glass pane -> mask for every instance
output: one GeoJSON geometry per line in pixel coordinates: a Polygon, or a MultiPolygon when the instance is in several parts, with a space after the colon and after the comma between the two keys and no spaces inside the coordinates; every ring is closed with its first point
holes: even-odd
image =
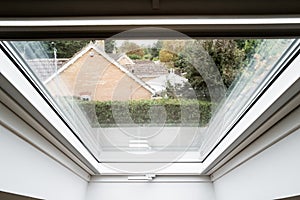
{"type": "Polygon", "coordinates": [[[112,38],[105,40],[98,40],[18,41],[10,42],[22,58],[26,61],[28,69],[33,72],[49,93],[62,112],[62,114],[81,139],[95,156],[102,162],[166,162],[181,161],[200,162],[211,150],[226,133],[270,79],[279,66],[277,64],[287,48],[292,44],[293,39],[212,39],[200,40],[180,37],[166,40],[158,39],[123,40],[112,38]]]}

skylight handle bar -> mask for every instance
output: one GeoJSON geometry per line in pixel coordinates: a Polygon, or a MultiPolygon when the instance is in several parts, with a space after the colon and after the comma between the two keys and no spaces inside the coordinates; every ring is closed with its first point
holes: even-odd
{"type": "Polygon", "coordinates": [[[135,181],[151,181],[157,176],[154,174],[148,174],[144,175],[130,176],[128,176],[128,180],[135,181]]]}

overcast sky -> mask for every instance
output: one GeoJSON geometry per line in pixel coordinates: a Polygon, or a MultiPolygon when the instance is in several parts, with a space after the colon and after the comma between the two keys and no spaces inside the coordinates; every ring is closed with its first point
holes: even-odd
{"type": "MultiPolygon", "coordinates": [[[[150,46],[154,43],[158,41],[156,40],[126,40],[132,42],[133,42],[141,46],[142,45],[146,46],[150,45],[150,46]]],[[[127,41],[125,40],[116,40],[116,46],[119,47],[121,46],[124,41],[127,41]]]]}

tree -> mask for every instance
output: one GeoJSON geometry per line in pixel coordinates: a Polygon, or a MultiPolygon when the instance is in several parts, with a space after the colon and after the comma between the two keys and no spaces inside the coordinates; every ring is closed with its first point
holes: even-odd
{"type": "Polygon", "coordinates": [[[183,73],[185,72],[185,68],[188,66],[188,62],[185,56],[181,53],[178,55],[177,56],[174,61],[174,68],[179,69],[180,72],[183,73]]]}
{"type": "Polygon", "coordinates": [[[159,53],[162,47],[162,41],[158,40],[157,42],[153,44],[151,48],[150,47],[149,52],[151,56],[150,60],[154,60],[159,58],[159,53]]]}
{"type": "Polygon", "coordinates": [[[257,49],[263,41],[262,39],[249,39],[245,40],[241,39],[239,40],[235,40],[236,43],[239,49],[241,49],[245,52],[244,65],[248,65],[251,60],[251,59],[255,53],[257,49]]]}
{"type": "Polygon", "coordinates": [[[163,96],[165,96],[170,99],[176,99],[177,97],[176,91],[176,87],[171,84],[169,80],[166,82],[166,88],[164,92],[163,91],[163,96]]]}
{"type": "Polygon", "coordinates": [[[203,47],[208,53],[212,58],[214,62],[219,70],[224,84],[227,88],[232,84],[235,79],[240,73],[242,68],[244,67],[243,62],[245,58],[245,51],[242,49],[238,48],[238,47],[237,43],[233,40],[207,40],[202,43],[203,47]]]}
{"type": "Polygon", "coordinates": [[[57,58],[70,58],[88,44],[91,41],[85,40],[57,40],[55,41],[49,41],[45,42],[45,46],[46,46],[49,57],[53,58],[53,48],[55,47],[57,50],[57,58]]]}
{"type": "Polygon", "coordinates": [[[185,41],[183,40],[165,40],[163,41],[162,42],[162,46],[159,52],[159,60],[162,62],[167,62],[171,67],[174,63],[173,62],[177,59],[178,55],[179,54],[184,50],[185,46],[185,41]]]}
{"type": "Polygon", "coordinates": [[[159,51],[159,60],[162,62],[167,62],[167,63],[172,61],[174,60],[174,56],[176,56],[171,52],[167,50],[162,49],[162,50],[159,51]]]}
{"type": "Polygon", "coordinates": [[[108,53],[113,53],[116,47],[116,43],[115,40],[105,40],[104,44],[105,42],[105,52],[108,53]]]}
{"type": "Polygon", "coordinates": [[[142,58],[144,55],[144,49],[142,48],[137,44],[133,42],[128,41],[124,41],[121,46],[120,46],[118,50],[120,51],[118,52],[127,53],[125,54],[129,56],[133,55],[136,55],[142,58]]]}
{"type": "Polygon", "coordinates": [[[214,101],[218,101],[222,99],[224,93],[223,89],[220,91],[216,90],[219,88],[223,88],[222,81],[220,78],[219,72],[214,61],[206,49],[204,49],[203,41],[197,40],[199,41],[195,41],[188,46],[185,53],[188,64],[187,67],[183,68],[186,74],[186,77],[194,90],[198,98],[202,100],[214,101]],[[215,99],[211,99],[212,96],[215,99]]]}
{"type": "Polygon", "coordinates": [[[182,52],[185,48],[186,42],[185,40],[165,40],[163,41],[162,42],[162,49],[166,50],[173,53],[173,54],[177,55],[182,52]]]}
{"type": "Polygon", "coordinates": [[[238,48],[244,50],[245,54],[247,58],[252,56],[255,52],[258,46],[261,44],[263,40],[261,39],[249,39],[243,40],[245,39],[241,39],[237,40],[233,40],[236,42],[238,48]]]}
{"type": "Polygon", "coordinates": [[[186,43],[186,48],[183,54],[179,55],[174,62],[174,66],[186,74],[185,76],[197,94],[198,98],[206,100],[212,100],[209,98],[213,95],[215,99],[220,100],[224,94],[225,89],[231,86],[234,81],[240,74],[242,72],[245,65],[245,60],[253,54],[257,45],[253,47],[253,43],[249,41],[239,43],[234,40],[222,40],[202,40],[190,41],[186,43]]]}

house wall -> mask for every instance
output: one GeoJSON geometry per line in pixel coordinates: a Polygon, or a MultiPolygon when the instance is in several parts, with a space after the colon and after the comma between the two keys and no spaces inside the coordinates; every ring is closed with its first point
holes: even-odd
{"type": "MultiPolygon", "coordinates": [[[[242,200],[259,200],[276,199],[282,197],[292,196],[300,193],[300,131],[299,127],[300,123],[300,108],[299,108],[290,114],[274,126],[258,140],[253,143],[237,156],[237,160],[243,158],[242,154],[246,155],[247,152],[254,151],[258,145],[266,143],[268,137],[272,137],[278,135],[288,134],[288,135],[255,156],[246,161],[235,168],[227,171],[224,175],[214,181],[214,186],[217,200],[242,200]],[[293,127],[298,127],[294,129],[293,127]]],[[[218,170],[213,176],[225,170],[225,166],[218,170]]],[[[235,160],[233,160],[226,165],[229,166],[233,164],[235,160]]]]}
{"type": "Polygon", "coordinates": [[[119,69],[112,64],[109,64],[106,70],[102,75],[101,79],[102,85],[98,85],[97,88],[96,93],[95,95],[97,99],[102,100],[128,100],[135,99],[133,100],[142,99],[151,99],[151,93],[119,69]]]}
{"type": "Polygon", "coordinates": [[[64,154],[60,152],[26,123],[19,118],[2,104],[0,104],[0,191],[23,195],[40,199],[53,200],[64,200],[68,199],[77,200],[84,200],[88,183],[84,176],[88,177],[88,174],[83,173],[80,177],[71,166],[67,164],[68,159],[64,154]],[[24,139],[22,135],[25,137],[30,135],[34,140],[39,142],[44,148],[48,149],[47,153],[36,147],[35,144],[24,139]],[[63,158],[64,162],[63,163],[58,161],[58,157],[63,158]],[[14,124],[13,128],[8,124],[14,124]],[[53,153],[51,157],[51,152],[53,153]]]}
{"type": "MultiPolygon", "coordinates": [[[[59,76],[62,81],[66,86],[67,89],[71,92],[70,96],[78,96],[87,95],[91,96],[92,101],[93,100],[105,101],[110,100],[119,100],[142,99],[151,99],[152,93],[128,76],[122,71],[118,67],[111,63],[101,55],[91,49],[72,64],[62,72],[61,72],[59,76]]],[[[48,88],[54,96],[59,94],[56,89],[61,89],[60,85],[63,83],[58,83],[59,87],[55,82],[55,78],[47,84],[48,88]]]]}

